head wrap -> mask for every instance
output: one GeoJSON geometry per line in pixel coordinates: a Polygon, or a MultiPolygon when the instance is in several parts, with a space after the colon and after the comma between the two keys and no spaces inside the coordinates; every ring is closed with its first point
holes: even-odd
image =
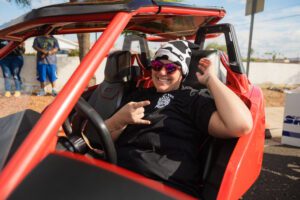
{"type": "Polygon", "coordinates": [[[159,48],[155,54],[154,59],[157,60],[165,59],[170,61],[176,64],[181,67],[182,71],[184,77],[188,75],[189,69],[189,63],[190,65],[192,51],[189,47],[189,42],[184,40],[175,40],[169,42],[165,44],[160,48],[159,48]]]}

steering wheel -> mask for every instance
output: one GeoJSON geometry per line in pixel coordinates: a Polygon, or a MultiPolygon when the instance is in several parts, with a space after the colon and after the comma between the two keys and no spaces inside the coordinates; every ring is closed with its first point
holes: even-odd
{"type": "Polygon", "coordinates": [[[85,143],[84,146],[90,147],[89,141],[87,136],[82,136],[82,128],[81,123],[87,120],[93,127],[96,131],[97,136],[94,138],[97,138],[97,143],[101,144],[104,152],[104,159],[111,163],[116,164],[117,162],[117,156],[115,147],[111,136],[102,118],[91,105],[86,102],[81,96],[80,98],[75,106],[75,108],[79,117],[79,126],[75,127],[71,127],[71,124],[68,117],[66,121],[64,122],[63,127],[68,139],[65,138],[63,142],[67,142],[65,141],[68,140],[68,145],[75,146],[79,144],[85,143]]]}

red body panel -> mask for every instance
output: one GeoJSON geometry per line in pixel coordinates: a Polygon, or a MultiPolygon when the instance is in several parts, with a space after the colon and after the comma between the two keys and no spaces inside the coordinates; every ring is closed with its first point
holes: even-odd
{"type": "Polygon", "coordinates": [[[249,108],[251,112],[253,120],[253,126],[252,130],[249,134],[244,136],[239,139],[231,156],[222,180],[221,186],[217,198],[219,200],[227,200],[238,199],[247,191],[257,178],[260,172],[262,164],[262,160],[264,144],[265,116],[263,96],[261,89],[256,86],[251,85],[245,74],[237,74],[230,70],[226,55],[221,55],[221,61],[227,71],[227,84],[245,103],[249,108]],[[248,166],[252,166],[250,170],[248,166]]]}
{"type": "Polygon", "coordinates": [[[262,96],[262,91],[257,87],[253,86],[247,94],[251,100],[251,105],[250,110],[252,114],[253,120],[253,127],[252,131],[248,135],[244,136],[239,139],[235,148],[232,154],[224,175],[217,199],[220,200],[226,200],[239,199],[249,188],[255,181],[259,175],[261,169],[264,144],[265,117],[264,112],[264,104],[261,98],[262,96]],[[248,168],[251,166],[251,169],[248,168]]]}

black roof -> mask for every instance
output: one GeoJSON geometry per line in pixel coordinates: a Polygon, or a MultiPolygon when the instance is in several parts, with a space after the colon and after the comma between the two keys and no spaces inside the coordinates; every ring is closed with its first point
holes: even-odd
{"type": "Polygon", "coordinates": [[[174,15],[173,13],[160,15],[160,13],[154,14],[146,13],[142,15],[134,16],[126,28],[128,30],[138,30],[146,33],[158,35],[178,37],[179,36],[189,36],[195,34],[196,29],[200,26],[215,23],[221,19],[225,14],[225,10],[221,8],[196,8],[195,6],[184,4],[145,0],[87,0],[83,3],[73,2],[53,5],[35,9],[24,15],[1,26],[0,27],[0,38],[18,41],[22,41],[29,35],[30,37],[43,34],[46,31],[56,34],[75,33],[81,30],[84,32],[94,32],[103,31],[113,17],[115,13],[122,11],[127,12],[132,12],[143,7],[166,7],[187,8],[201,10],[215,11],[221,13],[215,16],[211,15],[206,16],[188,15],[174,15]]]}

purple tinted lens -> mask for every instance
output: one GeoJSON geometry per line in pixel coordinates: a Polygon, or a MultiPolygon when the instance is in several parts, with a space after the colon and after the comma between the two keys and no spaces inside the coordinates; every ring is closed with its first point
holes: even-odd
{"type": "Polygon", "coordinates": [[[151,61],[151,65],[153,70],[158,71],[160,71],[164,65],[162,62],[156,60],[152,60],[154,61],[151,61]]]}
{"type": "Polygon", "coordinates": [[[165,64],[158,60],[153,60],[152,62],[151,60],[151,65],[153,70],[156,71],[160,71],[164,66],[167,72],[167,74],[171,74],[177,70],[177,66],[175,64],[171,63],[169,63],[165,64]]]}
{"type": "Polygon", "coordinates": [[[165,65],[165,68],[168,74],[170,74],[176,71],[177,70],[177,66],[176,65],[172,63],[169,63],[165,65]]]}

